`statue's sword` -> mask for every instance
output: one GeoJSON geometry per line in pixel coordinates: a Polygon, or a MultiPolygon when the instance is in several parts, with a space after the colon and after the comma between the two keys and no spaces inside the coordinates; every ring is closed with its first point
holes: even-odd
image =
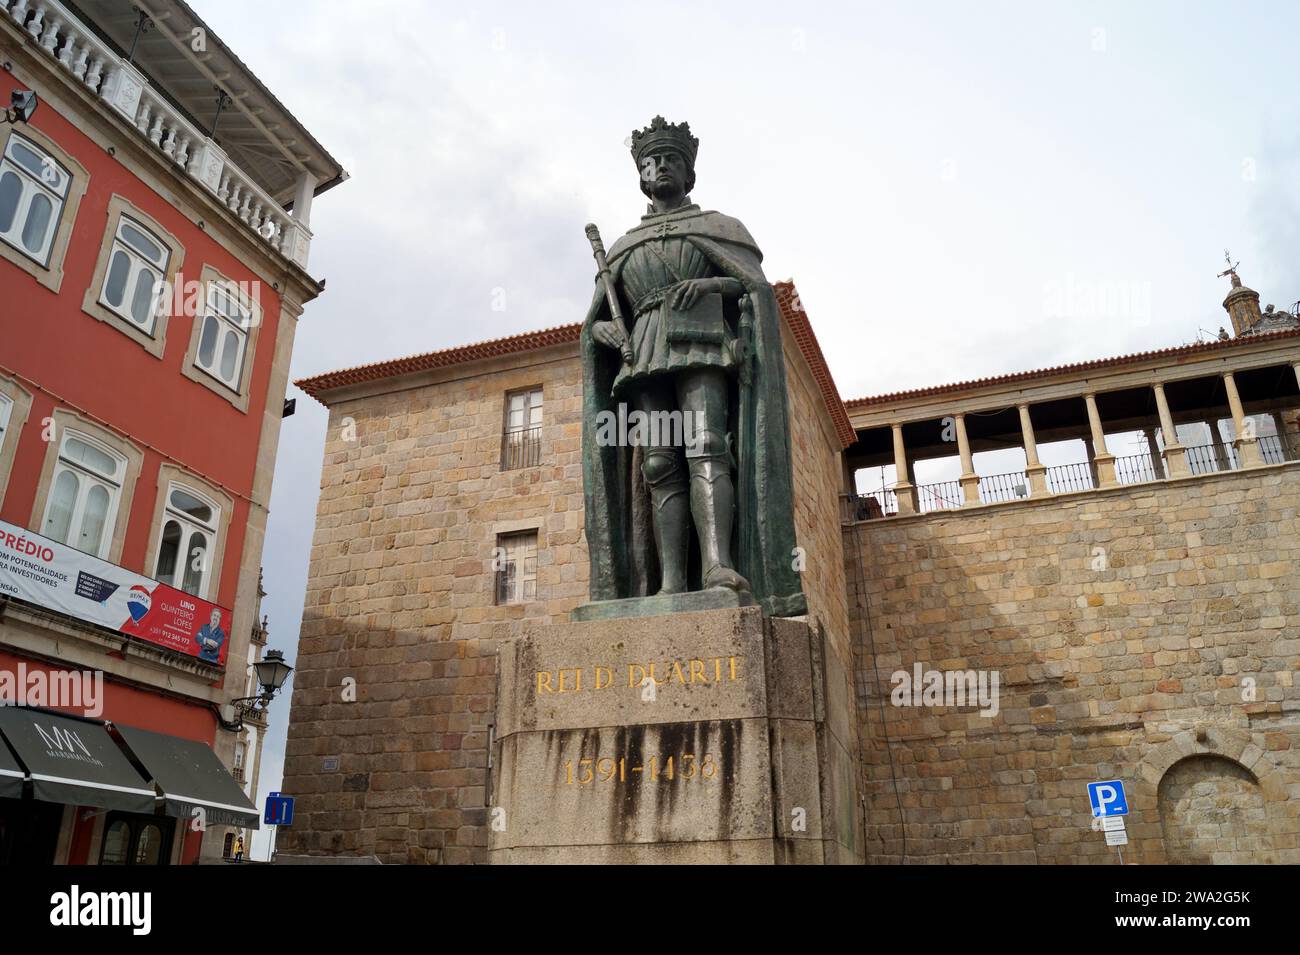
{"type": "Polygon", "coordinates": [[[612,274],[607,264],[605,250],[597,225],[589,223],[584,227],[592,248],[594,257],[598,267],[599,277],[603,285],[613,321],[618,323],[624,334],[621,352],[623,362],[628,365],[634,364],[635,359],[629,336],[629,329],[622,313],[618,295],[614,285],[612,274]]]}
{"type": "Polygon", "coordinates": [[[752,549],[752,521],[749,512],[749,495],[750,479],[749,470],[752,466],[749,433],[752,427],[751,395],[753,366],[753,302],[746,292],[739,300],[740,312],[738,334],[733,346],[735,356],[738,361],[739,403],[737,418],[736,465],[736,515],[739,537],[736,561],[739,572],[753,582],[755,568],[749,566],[752,549]]]}

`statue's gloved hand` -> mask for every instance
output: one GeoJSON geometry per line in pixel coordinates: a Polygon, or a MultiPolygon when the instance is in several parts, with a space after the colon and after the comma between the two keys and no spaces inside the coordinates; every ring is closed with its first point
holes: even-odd
{"type": "Polygon", "coordinates": [[[722,282],[716,277],[688,279],[676,284],[669,292],[667,299],[671,307],[677,311],[689,311],[698,300],[705,294],[722,292],[722,282]]]}
{"type": "Polygon", "coordinates": [[[622,350],[627,341],[627,336],[625,331],[619,323],[611,320],[601,320],[593,323],[591,331],[593,338],[599,343],[611,349],[618,351],[622,350]]]}

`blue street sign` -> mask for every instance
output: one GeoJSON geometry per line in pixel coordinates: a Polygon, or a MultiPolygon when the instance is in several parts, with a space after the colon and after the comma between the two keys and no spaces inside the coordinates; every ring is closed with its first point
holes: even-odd
{"type": "Polygon", "coordinates": [[[294,805],[294,798],[289,796],[283,796],[278,792],[273,792],[268,794],[265,807],[264,824],[287,826],[292,824],[294,805]]]}
{"type": "Polygon", "coordinates": [[[1111,780],[1089,783],[1087,787],[1093,816],[1114,816],[1125,815],[1129,812],[1122,780],[1111,780]]]}

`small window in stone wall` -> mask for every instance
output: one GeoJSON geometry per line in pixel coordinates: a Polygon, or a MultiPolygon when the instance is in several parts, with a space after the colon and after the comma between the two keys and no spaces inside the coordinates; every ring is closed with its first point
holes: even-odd
{"type": "Polygon", "coordinates": [[[541,432],[543,400],[542,389],[538,387],[506,394],[501,464],[501,469],[506,470],[533,467],[540,465],[541,432]]]}
{"type": "Polygon", "coordinates": [[[536,600],[537,530],[498,535],[496,552],[494,558],[496,605],[527,603],[536,600]]]}

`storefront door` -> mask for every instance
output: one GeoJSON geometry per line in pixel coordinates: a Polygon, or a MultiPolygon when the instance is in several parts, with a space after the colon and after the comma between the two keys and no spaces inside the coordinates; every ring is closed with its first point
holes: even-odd
{"type": "Polygon", "coordinates": [[[106,815],[99,861],[100,865],[164,865],[169,864],[176,820],[166,817],[112,811],[106,815]]]}

